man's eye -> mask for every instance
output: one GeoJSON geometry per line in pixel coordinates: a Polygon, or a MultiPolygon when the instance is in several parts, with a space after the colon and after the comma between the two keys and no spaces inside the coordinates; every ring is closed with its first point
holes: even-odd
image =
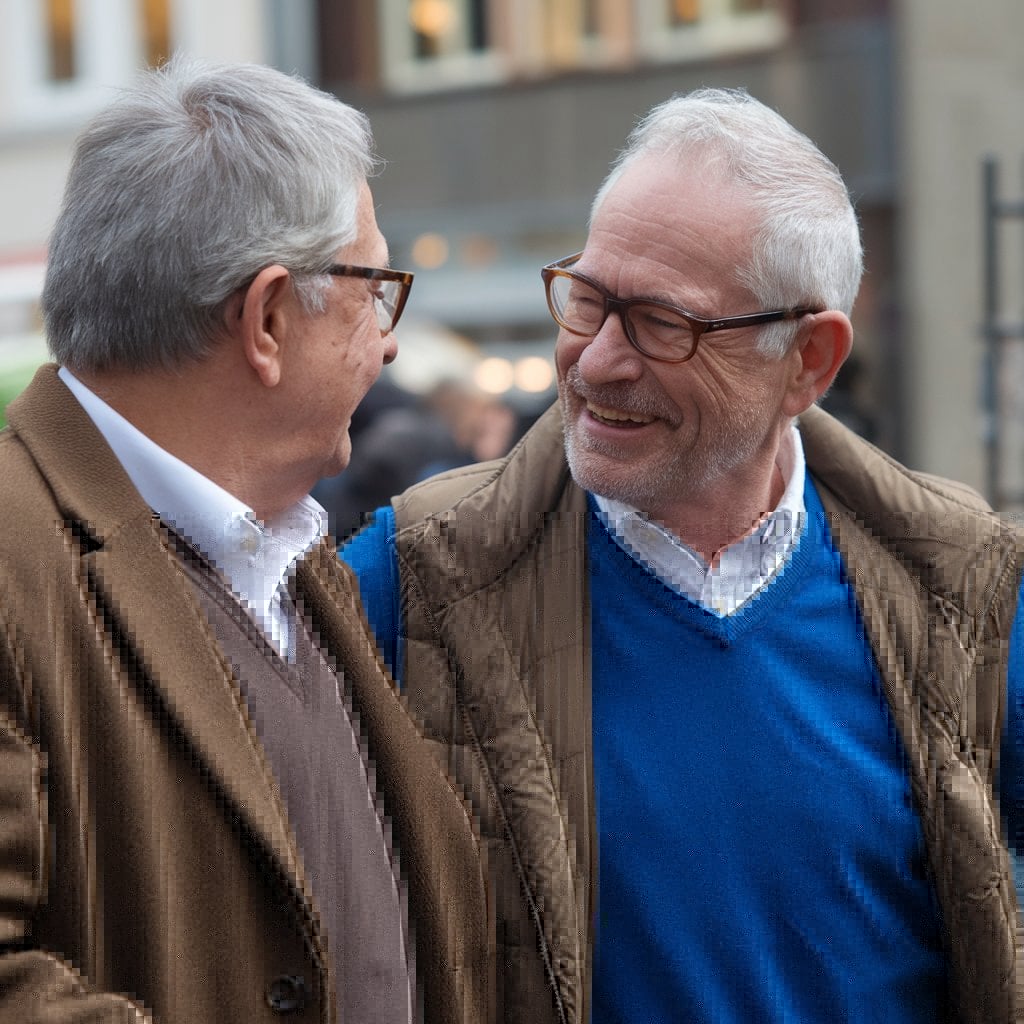
{"type": "Polygon", "coordinates": [[[575,313],[583,317],[594,317],[598,316],[603,308],[603,300],[591,295],[579,294],[570,296],[567,307],[575,313]]]}
{"type": "Polygon", "coordinates": [[[644,327],[651,330],[666,331],[690,330],[688,322],[669,311],[653,307],[634,307],[633,317],[644,327]]]}
{"type": "Polygon", "coordinates": [[[688,329],[688,324],[684,321],[669,317],[665,317],[654,315],[649,315],[644,318],[644,322],[649,326],[656,328],[668,330],[681,330],[688,329]]]}

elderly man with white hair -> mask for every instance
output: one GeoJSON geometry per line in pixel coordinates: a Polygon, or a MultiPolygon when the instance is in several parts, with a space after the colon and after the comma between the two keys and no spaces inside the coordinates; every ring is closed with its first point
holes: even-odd
{"type": "Polygon", "coordinates": [[[839,172],[807,137],[746,93],[705,89],[658,105],[639,124],[595,201],[585,248],[542,269],[557,336],[560,400],[506,459],[452,472],[409,489],[346,547],[380,642],[439,757],[463,784],[480,821],[496,886],[505,1020],[624,1022],[998,1022],[1020,1021],[1016,899],[994,791],[1002,731],[1002,799],[1012,838],[1020,832],[1024,737],[1020,615],[1021,539],[967,488],[905,469],[816,408],[852,347],[851,311],[863,268],[857,219],[839,172]]]}

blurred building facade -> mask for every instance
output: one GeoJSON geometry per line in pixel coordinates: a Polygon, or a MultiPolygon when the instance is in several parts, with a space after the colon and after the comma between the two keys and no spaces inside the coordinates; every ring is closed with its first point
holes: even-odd
{"type": "MultiPolygon", "coordinates": [[[[591,197],[637,117],[666,97],[701,85],[744,86],[810,135],[838,165],[854,192],[864,231],[868,271],[855,313],[857,364],[835,397],[836,408],[893,453],[914,465],[983,485],[981,416],[981,159],[990,152],[1004,161],[1007,188],[1024,190],[1019,171],[1024,153],[1024,6],[1017,0],[987,0],[983,13],[963,0],[487,0],[129,0],[5,0],[9,13],[0,43],[0,268],[41,252],[57,208],[73,132],[108,93],[103,89],[175,49],[218,58],[263,61],[304,75],[368,112],[387,168],[374,185],[381,225],[392,246],[392,263],[419,273],[410,314],[433,319],[482,345],[493,357],[494,389],[516,384],[514,352],[535,353],[555,340],[537,271],[542,264],[582,247],[591,197]]],[[[537,373],[522,389],[543,390],[537,373]]],[[[1024,310],[1019,292],[1005,300],[1024,310]]]]}

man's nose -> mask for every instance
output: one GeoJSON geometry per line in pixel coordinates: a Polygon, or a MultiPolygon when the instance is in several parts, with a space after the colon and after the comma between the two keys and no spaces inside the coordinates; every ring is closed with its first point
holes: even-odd
{"type": "Polygon", "coordinates": [[[394,330],[390,330],[383,336],[384,346],[382,357],[383,364],[387,365],[393,362],[397,356],[398,352],[398,345],[396,336],[394,330]]]}
{"type": "Polygon", "coordinates": [[[590,384],[608,383],[614,381],[635,380],[642,376],[644,369],[644,357],[632,345],[625,330],[624,313],[619,309],[609,309],[601,329],[585,345],[577,361],[578,368],[584,380],[590,384]]]}

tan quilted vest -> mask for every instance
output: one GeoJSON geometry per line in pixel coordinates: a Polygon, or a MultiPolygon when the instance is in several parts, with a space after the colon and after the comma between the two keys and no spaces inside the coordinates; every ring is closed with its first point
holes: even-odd
{"type": "MultiPolygon", "coordinates": [[[[497,900],[499,960],[498,1001],[507,1022],[586,1021],[596,875],[589,695],[590,657],[584,494],[570,481],[562,452],[560,416],[554,407],[506,460],[458,470],[418,486],[394,500],[406,630],[405,693],[451,775],[462,784],[479,817],[497,900]]],[[[888,698],[908,755],[913,789],[942,913],[951,967],[949,1018],[967,1024],[1007,1024],[1021,1020],[1016,897],[991,791],[1003,713],[1007,649],[1022,569],[1023,539],[987,511],[976,494],[949,482],[911,473],[814,408],[800,419],[807,461],[860,605],[888,698]]]]}

